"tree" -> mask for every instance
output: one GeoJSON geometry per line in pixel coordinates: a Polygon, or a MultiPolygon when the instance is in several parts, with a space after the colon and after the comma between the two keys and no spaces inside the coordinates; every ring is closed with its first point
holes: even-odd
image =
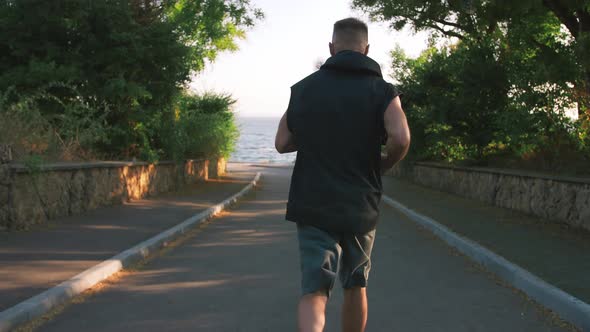
{"type": "MultiPolygon", "coordinates": [[[[454,162],[458,161],[486,165],[497,161],[520,164],[526,160],[537,168],[556,170],[563,165],[581,165],[590,160],[589,123],[587,115],[588,99],[587,57],[583,55],[589,48],[582,46],[585,32],[581,28],[575,36],[562,22],[559,16],[540,0],[513,2],[505,0],[475,1],[353,0],[355,6],[368,12],[374,19],[388,21],[395,30],[410,25],[416,30],[426,30],[432,33],[431,46],[416,59],[409,59],[399,47],[392,52],[392,65],[394,77],[404,92],[404,103],[413,134],[412,154],[414,158],[454,162]],[[575,102],[579,104],[580,121],[573,123],[559,111],[575,102]]],[[[573,8],[578,21],[584,20],[581,11],[589,9],[579,2],[571,2],[569,8],[573,8]]]]}
{"type": "Polygon", "coordinates": [[[404,103],[413,133],[413,154],[419,158],[438,159],[449,161],[470,159],[471,160],[482,160],[485,150],[496,137],[501,129],[497,120],[502,112],[507,108],[509,83],[505,68],[494,58],[495,50],[487,44],[471,44],[466,42],[450,47],[436,48],[432,46],[415,59],[408,58],[399,47],[392,52],[394,75],[398,80],[404,93],[404,103]]]}
{"type": "MultiPolygon", "coordinates": [[[[429,30],[443,36],[480,41],[495,35],[497,37],[510,33],[511,37],[502,42],[517,41],[521,44],[507,47],[525,46],[530,54],[535,52],[538,66],[549,68],[557,57],[560,64],[566,62],[571,66],[565,70],[570,74],[569,81],[575,85],[574,94],[576,99],[580,104],[579,112],[582,117],[590,106],[590,0],[532,0],[520,1],[498,0],[479,1],[469,0],[420,1],[416,0],[353,0],[353,6],[368,12],[375,20],[390,21],[394,29],[400,29],[409,24],[416,30],[429,30]],[[539,28],[550,27],[542,33],[538,33],[539,28]],[[561,27],[565,27],[566,35],[561,27]],[[571,58],[564,60],[567,55],[571,58]]],[[[561,74],[554,80],[563,81],[561,74]]],[[[554,65],[555,70],[549,71],[559,72],[558,66],[554,65]]]]}
{"type": "MultiPolygon", "coordinates": [[[[49,93],[61,99],[77,99],[70,91],[77,91],[85,100],[108,105],[107,128],[109,141],[99,148],[103,151],[124,156],[152,155],[162,147],[164,127],[173,125],[175,99],[194,72],[202,70],[206,62],[214,60],[218,52],[237,49],[236,40],[244,37],[246,30],[262,17],[262,13],[251,5],[249,0],[64,0],[56,1],[34,0],[0,0],[0,92],[12,88],[21,95],[32,94],[49,86],[49,93]],[[53,82],[63,82],[76,89],[61,89],[53,82]]],[[[40,108],[50,118],[62,110],[49,101],[40,108]]]]}

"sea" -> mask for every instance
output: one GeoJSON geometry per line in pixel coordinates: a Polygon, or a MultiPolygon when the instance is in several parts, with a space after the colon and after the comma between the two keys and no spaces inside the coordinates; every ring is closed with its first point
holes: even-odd
{"type": "Polygon", "coordinates": [[[280,118],[276,117],[237,117],[236,119],[240,133],[235,150],[230,156],[229,161],[234,162],[271,163],[272,164],[290,164],[295,161],[296,153],[279,154],[276,150],[274,144],[275,137],[280,118]]]}

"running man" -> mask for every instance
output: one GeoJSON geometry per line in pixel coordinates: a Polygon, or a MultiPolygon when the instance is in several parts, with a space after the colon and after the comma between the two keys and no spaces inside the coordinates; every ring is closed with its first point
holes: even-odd
{"type": "Polygon", "coordinates": [[[369,49],[367,24],[355,18],[346,18],[335,23],[331,42],[329,46],[331,56],[319,70],[292,86],[289,106],[280,121],[275,141],[276,150],[280,153],[298,152],[292,176],[287,206],[286,219],[297,224],[301,269],[302,296],[298,308],[298,331],[322,331],[325,324],[325,307],[337,276],[345,290],[341,316],[344,331],[364,331],[368,313],[366,290],[371,263],[370,258],[374,240],[382,191],[381,174],[406,156],[410,142],[410,132],[397,90],[393,85],[383,80],[380,65],[367,56],[369,49]],[[381,148],[383,141],[386,147],[383,155],[381,148]]]}

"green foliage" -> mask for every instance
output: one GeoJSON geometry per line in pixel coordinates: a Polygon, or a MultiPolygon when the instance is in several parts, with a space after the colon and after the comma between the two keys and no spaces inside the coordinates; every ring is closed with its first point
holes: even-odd
{"type": "Polygon", "coordinates": [[[174,152],[173,158],[185,157],[218,157],[222,156],[227,158],[234,148],[239,132],[235,122],[234,115],[231,111],[231,106],[236,102],[228,95],[206,93],[202,95],[187,94],[180,95],[177,102],[176,117],[173,139],[168,142],[171,146],[169,150],[174,152]]]}
{"type": "Polygon", "coordinates": [[[246,30],[262,17],[262,13],[251,5],[249,0],[72,0],[56,1],[34,0],[0,1],[0,92],[12,89],[19,93],[7,96],[9,103],[18,103],[20,98],[36,94],[40,89],[55,98],[38,102],[35,112],[50,123],[62,122],[60,136],[71,136],[78,126],[91,126],[92,122],[102,125],[102,136],[109,138],[92,142],[80,142],[85,146],[91,145],[98,154],[120,158],[137,157],[148,160],[154,160],[167,155],[163,145],[167,139],[163,135],[172,128],[175,120],[175,100],[193,74],[203,69],[205,62],[214,60],[218,52],[237,50],[236,40],[244,37],[246,30]],[[83,114],[82,108],[65,108],[60,103],[69,103],[79,98],[89,105],[102,105],[96,111],[83,114]],[[63,86],[53,82],[64,82],[63,86]]]}
{"type": "Polygon", "coordinates": [[[572,1],[550,0],[534,0],[512,1],[502,0],[482,1],[460,0],[432,1],[427,2],[416,0],[353,0],[353,6],[366,11],[375,19],[390,22],[393,28],[400,30],[408,24],[418,31],[424,30],[432,32],[434,36],[453,37],[463,41],[486,43],[494,40],[496,46],[504,49],[512,59],[505,62],[521,67],[519,71],[513,71],[523,78],[521,86],[528,80],[533,85],[566,81],[572,84],[570,93],[580,105],[580,115],[589,111],[590,103],[590,0],[572,1]]]}
{"type": "Polygon", "coordinates": [[[398,50],[394,51],[394,75],[400,82],[405,93],[404,103],[406,107],[414,138],[412,148],[420,158],[440,158],[447,160],[477,159],[482,157],[485,149],[494,138],[495,133],[498,129],[494,119],[507,105],[507,74],[495,59],[494,48],[463,43],[453,48],[446,47],[441,49],[431,48],[427,50],[416,60],[408,59],[398,50]],[[441,143],[445,145],[456,144],[455,149],[441,147],[441,143]]]}
{"type": "Polygon", "coordinates": [[[170,2],[164,8],[165,17],[175,27],[180,40],[186,45],[190,45],[190,50],[188,58],[191,65],[191,69],[197,71],[202,69],[204,65],[204,60],[214,60],[219,51],[229,50],[233,51],[238,49],[234,39],[246,37],[244,28],[253,26],[255,22],[263,17],[263,13],[258,9],[252,7],[249,0],[179,0],[170,2]]]}
{"type": "Polygon", "coordinates": [[[590,35],[590,21],[580,20],[577,26],[569,24],[572,17],[589,17],[588,0],[580,2],[564,2],[561,9],[554,6],[555,1],[530,0],[515,2],[500,0],[479,2],[475,1],[451,1],[427,2],[412,0],[354,0],[353,5],[370,13],[374,19],[389,21],[396,30],[410,24],[415,30],[431,31],[431,46],[416,59],[408,59],[399,46],[392,51],[393,78],[397,80],[405,94],[404,102],[413,136],[412,154],[415,158],[453,162],[484,164],[496,164],[500,159],[510,163],[529,162],[533,167],[558,171],[568,165],[586,165],[590,162],[588,105],[590,74],[588,47],[583,46],[590,35]],[[577,106],[580,120],[575,121],[565,117],[563,110],[577,106]]]}
{"type": "Polygon", "coordinates": [[[23,159],[23,164],[29,173],[35,177],[34,180],[35,181],[37,180],[37,176],[40,174],[43,163],[44,162],[41,156],[37,155],[31,155],[23,159]]]}
{"type": "MultiPolygon", "coordinates": [[[[109,140],[107,133],[105,119],[109,112],[103,107],[92,106],[86,101],[80,98],[75,98],[65,102],[46,91],[58,86],[64,89],[69,89],[76,95],[74,88],[58,84],[53,84],[34,93],[24,96],[17,95],[12,88],[0,96],[0,142],[8,144],[14,149],[15,159],[23,161],[32,171],[43,161],[93,159],[110,156],[93,153],[97,147],[109,140]],[[53,116],[48,116],[40,111],[42,105],[46,106],[51,102],[62,108],[53,116]]],[[[217,157],[228,157],[233,150],[239,133],[231,107],[236,102],[229,95],[210,93],[199,95],[181,93],[172,104],[174,117],[171,122],[143,124],[139,122],[133,130],[139,141],[135,154],[145,161],[154,162],[163,158],[170,158],[176,160],[217,157]],[[154,128],[163,131],[155,134],[154,128]]]]}
{"type": "Polygon", "coordinates": [[[573,121],[557,110],[566,106],[570,100],[557,85],[538,87],[534,89],[519,89],[512,79],[513,67],[504,64],[503,51],[494,49],[485,44],[476,45],[463,42],[449,47],[426,49],[418,59],[410,59],[398,49],[393,51],[394,75],[398,80],[405,94],[404,106],[412,131],[413,141],[411,149],[414,158],[450,162],[465,162],[479,164],[488,164],[497,159],[535,160],[548,169],[559,169],[565,160],[590,161],[590,151],[588,144],[588,120],[573,121]]]}
{"type": "Polygon", "coordinates": [[[0,95],[0,142],[9,144],[13,147],[16,159],[36,158],[42,156],[50,160],[90,159],[97,156],[89,153],[95,146],[108,141],[105,131],[106,122],[105,118],[109,113],[106,107],[78,97],[65,100],[58,98],[47,91],[58,88],[64,91],[68,91],[73,95],[78,95],[74,87],[55,83],[42,88],[25,96],[16,93],[13,87],[0,95]],[[44,114],[41,110],[45,107],[50,107],[56,111],[52,114],[44,114]]]}

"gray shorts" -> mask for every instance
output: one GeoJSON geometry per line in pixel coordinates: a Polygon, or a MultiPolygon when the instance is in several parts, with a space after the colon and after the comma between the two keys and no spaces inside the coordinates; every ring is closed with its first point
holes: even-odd
{"type": "Polygon", "coordinates": [[[328,232],[315,227],[297,223],[302,278],[301,283],[303,295],[319,292],[325,292],[328,297],[335,283],[337,273],[344,289],[367,286],[371,262],[370,258],[375,236],[375,230],[362,234],[340,234],[328,232]]]}

